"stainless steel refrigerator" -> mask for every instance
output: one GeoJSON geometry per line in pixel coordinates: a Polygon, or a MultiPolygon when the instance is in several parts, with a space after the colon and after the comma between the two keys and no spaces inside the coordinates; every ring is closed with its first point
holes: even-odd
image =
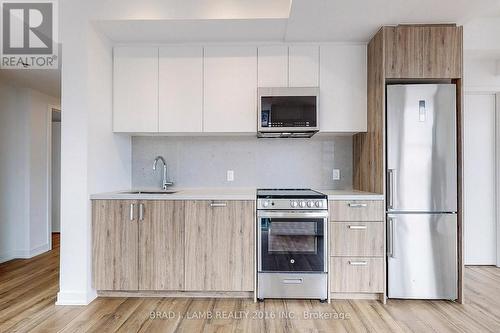
{"type": "Polygon", "coordinates": [[[387,85],[387,223],[388,281],[388,298],[429,299],[456,299],[458,281],[457,258],[457,163],[456,126],[456,87],[452,84],[413,84],[409,85],[387,85]]]}

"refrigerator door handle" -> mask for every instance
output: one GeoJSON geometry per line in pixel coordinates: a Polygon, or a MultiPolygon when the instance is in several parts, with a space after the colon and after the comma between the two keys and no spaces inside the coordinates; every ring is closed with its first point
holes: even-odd
{"type": "Polygon", "coordinates": [[[394,209],[394,205],[395,187],[395,179],[394,177],[395,173],[395,169],[388,169],[388,187],[387,191],[388,195],[388,208],[390,209],[394,209]]]}
{"type": "Polygon", "coordinates": [[[395,218],[393,217],[388,217],[388,228],[387,247],[387,255],[392,258],[396,257],[395,256],[394,251],[394,224],[395,218]]]}

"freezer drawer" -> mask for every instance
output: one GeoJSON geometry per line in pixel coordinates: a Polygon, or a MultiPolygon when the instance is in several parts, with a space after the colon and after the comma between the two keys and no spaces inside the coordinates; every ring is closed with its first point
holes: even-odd
{"type": "Polygon", "coordinates": [[[457,268],[457,214],[388,214],[387,220],[388,230],[388,298],[428,299],[448,299],[453,300],[457,298],[458,273],[457,268]]]}

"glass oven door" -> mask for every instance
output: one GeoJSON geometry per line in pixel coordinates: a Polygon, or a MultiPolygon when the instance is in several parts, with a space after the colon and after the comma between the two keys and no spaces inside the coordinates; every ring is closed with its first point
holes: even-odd
{"type": "Polygon", "coordinates": [[[258,218],[259,223],[258,228],[258,232],[259,272],[326,272],[326,241],[327,213],[319,211],[308,212],[259,211],[258,218]]]}

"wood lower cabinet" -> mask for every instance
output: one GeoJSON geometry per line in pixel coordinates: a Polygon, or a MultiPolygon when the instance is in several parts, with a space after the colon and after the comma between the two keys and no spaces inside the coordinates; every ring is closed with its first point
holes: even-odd
{"type": "Polygon", "coordinates": [[[330,262],[330,268],[332,273],[330,279],[331,292],[338,293],[384,293],[384,258],[371,258],[355,257],[349,258],[331,257],[330,262]]]}
{"type": "Polygon", "coordinates": [[[190,291],[252,291],[254,287],[254,247],[255,205],[254,201],[225,201],[221,202],[205,201],[186,201],[185,206],[185,246],[185,290],[190,291]]]}
{"type": "Polygon", "coordinates": [[[330,201],[330,209],[329,213],[330,217],[330,221],[336,222],[353,221],[384,221],[384,202],[382,201],[371,200],[365,201],[330,201]]]}
{"type": "Polygon", "coordinates": [[[385,292],[385,243],[384,200],[334,200],[329,202],[330,221],[329,226],[330,282],[331,298],[367,298],[380,299],[385,292]]]}
{"type": "Polygon", "coordinates": [[[385,231],[383,222],[351,222],[347,223],[330,223],[330,255],[335,256],[384,256],[384,239],[385,231]]]}
{"type": "Polygon", "coordinates": [[[93,200],[92,240],[93,246],[93,265],[94,287],[98,290],[118,290],[122,291],[151,290],[179,290],[183,289],[184,273],[184,201],[140,201],[118,200],[93,200]]]}
{"type": "Polygon", "coordinates": [[[139,219],[139,250],[138,273],[139,282],[138,286],[139,290],[182,290],[184,286],[184,201],[143,201],[139,203],[139,209],[142,209],[143,220],[139,219]]]}
{"type": "Polygon", "coordinates": [[[93,210],[92,229],[93,275],[94,287],[98,290],[138,290],[138,226],[135,215],[135,211],[137,208],[137,202],[125,200],[97,200],[92,203],[93,210]]]}

